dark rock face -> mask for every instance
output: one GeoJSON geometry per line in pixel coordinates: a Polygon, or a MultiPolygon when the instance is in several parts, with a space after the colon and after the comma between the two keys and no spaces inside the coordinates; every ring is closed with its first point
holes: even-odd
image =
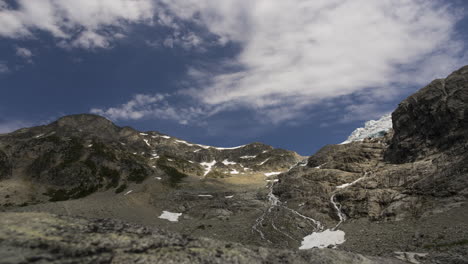
{"type": "Polygon", "coordinates": [[[243,246],[239,244],[201,238],[197,239],[164,231],[108,219],[94,220],[89,220],[64,217],[41,213],[1,213],[0,218],[0,263],[94,263],[162,263],[166,264],[177,263],[302,263],[320,263],[353,264],[365,263],[372,264],[382,264],[403,263],[395,259],[368,257],[362,255],[326,249],[319,250],[293,251],[268,249],[264,248],[243,246]]]}
{"type": "Polygon", "coordinates": [[[8,157],[4,152],[0,151],[0,179],[9,178],[7,177],[11,176],[11,165],[9,161],[8,157]]]}
{"type": "Polygon", "coordinates": [[[395,134],[391,142],[390,146],[386,152],[385,159],[390,162],[395,163],[411,162],[437,152],[442,152],[451,149],[453,149],[460,153],[468,151],[468,66],[466,66],[450,75],[445,79],[436,80],[402,102],[392,115],[393,123],[393,127],[395,134]]]}

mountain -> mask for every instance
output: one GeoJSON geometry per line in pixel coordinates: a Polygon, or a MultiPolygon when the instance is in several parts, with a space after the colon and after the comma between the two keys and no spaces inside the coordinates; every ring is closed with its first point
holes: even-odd
{"type": "Polygon", "coordinates": [[[0,197],[4,197],[0,207],[0,259],[7,259],[7,263],[22,263],[17,251],[38,262],[60,262],[64,260],[81,263],[106,262],[123,263],[138,260],[143,263],[231,263],[397,263],[401,260],[411,263],[468,263],[468,118],[468,65],[443,79],[436,80],[403,101],[392,114],[377,121],[368,121],[364,127],[355,131],[344,144],[325,146],[312,156],[304,158],[291,151],[278,149],[259,143],[230,148],[220,148],[201,145],[156,132],[141,132],[128,127],[118,127],[105,118],[93,115],[77,115],[64,117],[49,125],[23,129],[0,136],[0,197]]]}
{"type": "Polygon", "coordinates": [[[169,187],[176,188],[190,180],[207,181],[211,179],[246,178],[264,182],[264,173],[278,173],[288,169],[303,158],[294,152],[278,149],[259,143],[230,148],[220,148],[195,144],[156,132],[141,132],[128,127],[118,127],[108,120],[100,116],[84,114],[64,117],[49,125],[23,129],[10,134],[0,135],[0,159],[1,165],[0,178],[10,183],[8,189],[3,191],[3,195],[8,196],[3,207],[41,203],[47,201],[59,201],[80,198],[101,191],[114,190],[116,194],[125,191],[131,184],[140,183],[150,178],[156,178],[169,187]],[[19,190],[21,196],[12,195],[19,190]]]}

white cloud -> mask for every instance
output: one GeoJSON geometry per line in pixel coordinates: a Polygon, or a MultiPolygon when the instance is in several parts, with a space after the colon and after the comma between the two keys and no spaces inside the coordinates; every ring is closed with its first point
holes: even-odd
{"type": "Polygon", "coordinates": [[[209,70],[197,69],[194,81],[198,81],[203,89],[193,89],[187,93],[210,105],[236,104],[263,112],[274,121],[280,121],[296,117],[303,109],[326,100],[379,88],[378,95],[390,97],[398,92],[399,87],[428,83],[431,79],[444,76],[464,63],[462,59],[463,43],[454,38],[455,25],[459,17],[453,10],[437,1],[407,0],[354,0],[282,1],[260,0],[256,1],[240,0],[198,0],[176,1],[164,0],[164,2],[177,17],[206,26],[213,33],[219,35],[222,40],[240,43],[242,50],[239,55],[227,63],[226,68],[234,66],[241,70],[220,71],[224,66],[218,64],[209,70]]]}
{"type": "Polygon", "coordinates": [[[109,42],[124,35],[106,34],[102,33],[106,27],[113,27],[113,31],[118,30],[124,30],[129,23],[137,23],[141,22],[150,23],[154,14],[154,4],[152,0],[36,0],[32,1],[28,0],[17,0],[19,9],[13,9],[4,2],[0,5],[0,36],[12,38],[27,37],[33,37],[35,30],[40,30],[48,32],[57,38],[62,39],[61,46],[92,48],[105,48],[109,46],[109,42]]]}
{"type": "Polygon", "coordinates": [[[29,49],[21,47],[16,47],[16,55],[21,57],[27,59],[31,58],[33,55],[33,54],[29,49]]]}
{"type": "Polygon", "coordinates": [[[8,73],[10,71],[8,65],[4,62],[0,61],[0,74],[4,73],[8,73]]]}
{"type": "MultiPolygon", "coordinates": [[[[134,98],[126,104],[100,111],[117,118],[136,118],[153,117],[174,118],[180,122],[184,119],[180,112],[190,113],[188,117],[211,115],[221,109],[246,108],[253,110],[275,123],[296,118],[304,113],[304,109],[336,98],[365,93],[369,98],[361,103],[368,106],[373,99],[393,98],[405,87],[427,83],[433,78],[442,77],[462,65],[468,57],[464,53],[464,43],[455,37],[455,25],[464,11],[456,11],[440,0],[292,0],[288,1],[254,0],[33,0],[17,0],[19,8],[13,9],[0,0],[0,37],[17,38],[32,38],[37,30],[48,32],[58,40],[59,46],[66,48],[110,48],[115,40],[125,37],[131,23],[139,23],[169,27],[173,32],[156,40],[147,40],[148,45],[160,48],[179,47],[188,50],[207,50],[214,42],[190,28],[203,28],[216,39],[218,46],[233,43],[239,46],[240,52],[235,56],[211,65],[203,64],[204,68],[192,67],[188,74],[192,88],[181,93],[191,96],[193,105],[176,109],[168,103],[149,102],[145,105],[134,98]],[[187,23],[195,27],[186,27],[187,23]]],[[[356,105],[355,101],[347,105],[356,105]]]]}
{"type": "Polygon", "coordinates": [[[30,50],[26,48],[22,47],[16,47],[16,55],[24,59],[29,63],[33,63],[32,57],[34,56],[33,52],[30,50]]]}

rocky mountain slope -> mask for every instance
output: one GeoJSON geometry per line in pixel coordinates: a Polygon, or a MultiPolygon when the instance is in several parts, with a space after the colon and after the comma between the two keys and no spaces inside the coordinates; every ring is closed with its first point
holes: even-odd
{"type": "MultiPolygon", "coordinates": [[[[218,148],[194,144],[156,132],[140,132],[127,127],[119,128],[104,118],[92,115],[67,116],[47,126],[31,128],[0,136],[0,197],[4,197],[0,209],[7,212],[0,217],[14,223],[17,218],[25,217],[24,225],[33,219],[47,219],[38,230],[59,221],[65,225],[96,225],[95,230],[113,236],[121,230],[105,229],[109,220],[85,220],[75,217],[117,219],[151,228],[162,228],[193,237],[203,237],[243,244],[234,246],[243,259],[227,257],[223,261],[274,263],[281,259],[286,263],[301,263],[303,254],[320,254],[324,263],[340,263],[333,257],[344,253],[337,251],[310,249],[332,247],[366,255],[377,255],[414,263],[468,263],[468,249],[468,139],[468,65],[442,80],[436,80],[402,102],[392,115],[393,129],[389,129],[388,116],[377,122],[370,122],[343,144],[326,146],[306,159],[290,151],[276,149],[259,143],[231,148],[218,148]],[[257,246],[301,251],[265,251],[274,253],[253,257],[251,252],[258,252],[257,246]],[[43,212],[70,216],[66,217],[44,214],[38,215],[18,212],[43,212]]],[[[10,233],[16,243],[0,237],[0,244],[16,253],[33,232],[20,233],[0,227],[0,234],[10,233]]],[[[180,247],[181,261],[194,260],[186,255],[195,255],[197,261],[207,260],[217,263],[209,255],[194,254],[184,241],[180,247]]],[[[112,256],[127,258],[127,246],[117,243],[103,249],[112,256]]],[[[61,248],[82,248],[71,239],[51,246],[61,248]]],[[[161,252],[146,246],[139,257],[150,260],[148,253],[161,252]]],[[[211,242],[198,247],[225,251],[213,246],[213,240],[199,240],[211,242]]],[[[175,261],[177,255],[171,251],[161,259],[175,261]]],[[[72,233],[53,233],[61,241],[72,233]]],[[[100,240],[91,231],[87,238],[100,240]]],[[[41,234],[39,241],[51,245],[41,234]]],[[[65,257],[56,253],[50,258],[65,257]]],[[[81,257],[80,262],[91,262],[81,257]]]]}
{"type": "Polygon", "coordinates": [[[294,152],[278,149],[259,143],[255,143],[232,148],[220,148],[194,144],[156,132],[140,132],[128,127],[119,128],[105,118],[93,115],[77,115],[64,117],[47,126],[22,129],[13,133],[0,136],[0,178],[6,187],[0,189],[0,196],[6,197],[3,207],[41,203],[47,201],[60,201],[81,198],[100,191],[113,190],[117,193],[124,192],[131,183],[141,183],[151,177],[159,179],[167,186],[175,188],[189,178],[199,180],[231,178],[235,176],[254,177],[258,175],[265,177],[265,173],[277,174],[286,170],[302,159],[294,152]]]}

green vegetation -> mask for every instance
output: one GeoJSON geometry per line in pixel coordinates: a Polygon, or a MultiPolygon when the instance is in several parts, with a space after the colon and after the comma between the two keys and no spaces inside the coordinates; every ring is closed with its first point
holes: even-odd
{"type": "Polygon", "coordinates": [[[100,177],[110,180],[106,187],[106,189],[115,188],[118,186],[120,178],[120,175],[118,171],[104,166],[100,168],[100,177]]]}
{"type": "Polygon", "coordinates": [[[71,199],[76,199],[85,197],[95,192],[98,188],[97,186],[84,186],[82,183],[81,185],[74,188],[70,190],[61,189],[53,190],[55,189],[50,189],[45,193],[43,194],[50,197],[49,201],[54,202],[59,201],[63,201],[71,199]]]}
{"type": "Polygon", "coordinates": [[[110,161],[115,161],[116,159],[116,157],[114,153],[106,147],[106,145],[100,142],[94,141],[93,140],[92,146],[92,150],[94,155],[107,159],[110,161]]]}
{"type": "Polygon", "coordinates": [[[72,138],[64,152],[63,162],[64,166],[71,164],[79,160],[81,157],[83,153],[84,148],[80,141],[76,138],[72,138]]]}
{"type": "Polygon", "coordinates": [[[462,239],[464,240],[460,240],[448,243],[432,244],[424,245],[424,248],[429,249],[437,248],[438,249],[448,248],[456,246],[461,246],[468,245],[468,239],[462,239]]]}
{"type": "Polygon", "coordinates": [[[125,184],[120,185],[115,191],[116,194],[123,192],[127,187],[128,186],[124,183],[125,184]]]}
{"type": "Polygon", "coordinates": [[[181,182],[183,178],[187,177],[187,175],[178,171],[178,170],[172,167],[158,163],[158,167],[166,173],[169,176],[168,185],[174,188],[178,187],[179,183],[181,182]]]}
{"type": "Polygon", "coordinates": [[[40,176],[42,172],[48,169],[53,166],[54,162],[54,152],[48,152],[34,160],[32,164],[28,167],[27,171],[33,175],[33,176],[38,177],[40,176]]]}
{"type": "Polygon", "coordinates": [[[92,175],[96,175],[97,173],[97,167],[95,163],[90,159],[88,159],[83,162],[85,166],[89,168],[91,171],[92,175]]]}
{"type": "Polygon", "coordinates": [[[128,178],[128,180],[132,182],[139,183],[143,182],[148,176],[148,174],[144,168],[140,167],[138,168],[132,168],[130,171],[128,178]]]}

